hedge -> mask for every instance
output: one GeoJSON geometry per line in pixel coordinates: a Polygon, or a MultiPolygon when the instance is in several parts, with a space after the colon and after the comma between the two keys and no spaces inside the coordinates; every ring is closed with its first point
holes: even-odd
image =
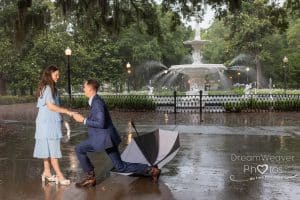
{"type": "MultiPolygon", "coordinates": [[[[110,110],[115,110],[113,109],[122,110],[127,110],[144,111],[155,110],[156,106],[154,102],[150,99],[145,96],[123,96],[113,95],[111,96],[102,96],[102,97],[110,110]]],[[[71,102],[69,104],[69,98],[67,97],[62,97],[61,100],[61,104],[64,106],[69,106],[76,109],[81,108],[88,108],[88,99],[85,97],[78,97],[72,98],[71,102]]]]}
{"type": "Polygon", "coordinates": [[[238,102],[230,102],[224,103],[224,108],[226,112],[249,112],[268,111],[300,111],[300,99],[288,100],[267,101],[261,101],[253,99],[248,99],[250,100],[245,100],[238,102]]]}

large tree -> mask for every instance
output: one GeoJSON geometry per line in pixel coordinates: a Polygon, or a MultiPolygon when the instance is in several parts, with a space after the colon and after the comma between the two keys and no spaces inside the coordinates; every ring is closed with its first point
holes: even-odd
{"type": "Polygon", "coordinates": [[[284,8],[278,6],[270,5],[267,0],[252,0],[248,1],[243,1],[241,9],[238,13],[231,13],[226,16],[225,21],[225,25],[230,27],[230,36],[226,39],[230,41],[230,49],[233,55],[238,55],[242,52],[252,58],[255,64],[256,70],[256,76],[257,86],[259,89],[262,85],[262,62],[264,55],[269,54],[264,47],[269,42],[265,38],[271,35],[275,32],[282,32],[286,30],[288,26],[286,15],[284,8]]]}
{"type": "MultiPolygon", "coordinates": [[[[33,2],[30,0],[20,0],[16,1],[12,0],[2,0],[0,3],[1,10],[0,17],[0,22],[1,26],[0,30],[1,40],[0,46],[1,50],[0,71],[0,94],[6,94],[6,87],[8,81],[14,81],[14,86],[18,84],[15,83],[16,80],[16,72],[23,73],[23,77],[19,77],[22,81],[28,74],[24,73],[26,67],[20,64],[28,50],[27,46],[33,38],[41,32],[41,31],[46,30],[49,25],[50,19],[50,15],[48,7],[51,3],[50,1],[38,0],[33,2]]],[[[18,76],[22,76],[19,73],[18,76]]]]}
{"type": "Polygon", "coordinates": [[[128,28],[123,29],[118,40],[120,47],[120,54],[128,62],[130,62],[133,68],[133,74],[131,74],[133,85],[136,90],[143,86],[147,85],[154,75],[164,70],[174,64],[177,64],[182,62],[185,56],[189,54],[188,49],[183,45],[183,41],[188,39],[192,33],[191,29],[186,27],[183,24],[175,25],[171,22],[174,15],[173,11],[165,13],[161,11],[160,7],[157,7],[157,13],[159,13],[159,28],[164,33],[160,36],[151,35],[147,31],[147,24],[133,24],[128,28]]]}
{"type": "Polygon", "coordinates": [[[300,15],[299,18],[293,22],[290,27],[287,31],[286,36],[287,34],[287,45],[285,49],[284,49],[286,54],[285,54],[288,58],[289,59],[288,66],[287,65],[289,72],[290,76],[289,78],[290,86],[297,88],[300,88],[300,83],[299,79],[300,75],[300,29],[300,15]]]}
{"type": "MultiPolygon", "coordinates": [[[[163,0],[159,6],[155,0],[143,0],[139,1],[133,0],[55,0],[38,0],[34,1],[28,0],[1,0],[0,5],[3,9],[0,14],[1,30],[1,43],[0,48],[4,51],[1,56],[0,79],[2,91],[5,91],[5,83],[9,83],[12,89],[22,89],[33,86],[29,83],[37,81],[38,75],[44,66],[51,63],[59,64],[63,77],[65,73],[66,59],[63,53],[64,49],[69,45],[73,51],[71,59],[72,83],[81,83],[83,75],[97,77],[102,81],[111,82],[115,85],[120,85],[124,80],[124,66],[127,61],[131,61],[134,67],[143,66],[144,61],[152,60],[159,61],[168,66],[180,62],[188,52],[183,46],[182,41],[188,38],[191,30],[182,25],[182,18],[186,19],[196,15],[200,21],[206,5],[211,5],[216,11],[218,17],[233,18],[229,27],[234,31],[239,23],[248,23],[251,18],[250,10],[243,5],[253,1],[231,0],[206,0],[202,1],[184,0],[163,0]],[[18,76],[13,74],[19,72],[18,76]]],[[[284,12],[277,10],[275,5],[267,5],[266,13],[268,13],[272,25],[277,26],[275,22],[284,22],[284,12]]],[[[232,43],[230,47],[242,49],[241,45],[232,43]]],[[[243,37],[233,36],[242,41],[247,41],[243,37]]],[[[291,11],[295,11],[295,3],[291,5],[291,11]]],[[[264,35],[258,35],[258,38],[264,38],[268,33],[264,35]]],[[[228,52],[226,56],[234,53],[228,52]]],[[[216,52],[214,60],[218,57],[216,52]]],[[[63,78],[61,84],[65,85],[63,78]]],[[[244,30],[245,35],[249,34],[244,30]]]]}
{"type": "Polygon", "coordinates": [[[16,53],[14,50],[14,48],[11,40],[7,37],[6,37],[4,32],[3,29],[0,29],[0,53],[1,51],[0,58],[0,95],[5,95],[6,93],[6,86],[7,82],[11,76],[14,70],[15,64],[16,63],[14,58],[16,53]]]}
{"type": "MultiPolygon", "coordinates": [[[[288,14],[287,18],[289,22],[288,30],[284,31],[285,27],[284,25],[282,30],[276,27],[272,27],[273,32],[265,33],[260,33],[259,31],[264,29],[257,29],[258,26],[254,23],[250,24],[246,23],[240,23],[237,30],[233,33],[230,24],[234,24],[235,17],[219,20],[215,20],[211,27],[204,31],[202,35],[204,39],[210,39],[212,42],[204,47],[203,54],[204,61],[210,63],[224,63],[229,66],[233,64],[240,65],[246,65],[255,69],[256,65],[255,59],[251,54],[247,54],[255,45],[259,45],[259,60],[262,66],[261,70],[264,77],[268,80],[272,78],[275,87],[283,87],[284,76],[283,57],[287,56],[289,60],[287,67],[288,85],[290,87],[299,88],[299,83],[298,79],[299,75],[299,60],[300,56],[299,41],[299,33],[300,29],[299,24],[299,11],[292,12],[292,8],[286,7],[289,4],[285,4],[281,9],[285,9],[288,14]],[[225,25],[223,20],[227,20],[225,25]],[[238,44],[237,46],[233,46],[233,44],[238,44]],[[250,38],[246,40],[248,36],[250,38]],[[240,40],[241,38],[245,40],[240,40]]],[[[267,23],[266,20],[272,20],[272,18],[265,17],[261,14],[260,18],[262,24],[267,23]]],[[[259,22],[258,17],[255,22],[259,22]]],[[[255,20],[255,18],[249,18],[249,19],[255,20]]],[[[258,12],[251,12],[254,14],[258,12]]],[[[243,22],[247,22],[245,19],[243,22]]]]}

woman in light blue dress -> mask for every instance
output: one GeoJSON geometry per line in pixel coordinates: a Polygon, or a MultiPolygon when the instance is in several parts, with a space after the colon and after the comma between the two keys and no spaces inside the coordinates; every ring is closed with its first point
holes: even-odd
{"type": "Polygon", "coordinates": [[[58,159],[62,157],[60,147],[60,141],[62,137],[61,124],[62,119],[60,113],[68,114],[71,117],[74,113],[58,105],[58,97],[57,93],[56,84],[59,78],[59,71],[56,65],[51,65],[45,69],[43,73],[37,89],[37,98],[38,96],[37,106],[39,109],[36,121],[35,144],[33,156],[44,160],[44,170],[42,176],[42,181],[53,181],[58,184],[67,185],[71,182],[65,178],[60,169],[58,159]],[[56,174],[57,175],[51,175],[50,165],[51,167],[51,164],[56,174]]]}

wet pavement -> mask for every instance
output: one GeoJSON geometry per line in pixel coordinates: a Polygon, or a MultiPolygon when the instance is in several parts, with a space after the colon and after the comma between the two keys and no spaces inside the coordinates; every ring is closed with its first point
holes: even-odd
{"type": "Polygon", "coordinates": [[[236,114],[230,113],[204,114],[201,124],[199,114],[182,113],[177,115],[151,112],[149,113],[111,112],[113,120],[123,139],[122,150],[135,134],[130,125],[129,121],[134,120],[139,131],[143,133],[159,127],[166,129],[179,131],[181,147],[176,157],[162,169],[162,175],[158,184],[153,184],[149,178],[130,177],[109,173],[112,164],[104,153],[96,153],[90,155],[96,167],[97,179],[99,183],[95,188],[87,189],[81,189],[75,188],[74,184],[82,175],[73,147],[86,137],[86,129],[82,126],[71,121],[72,132],[70,141],[62,143],[62,149],[63,157],[60,161],[63,172],[72,182],[71,186],[57,186],[53,184],[42,185],[40,178],[42,171],[42,161],[32,158],[34,143],[34,122],[36,111],[33,103],[25,105],[0,106],[0,199],[124,199],[244,199],[300,199],[300,133],[300,113],[244,113],[236,114]]]}

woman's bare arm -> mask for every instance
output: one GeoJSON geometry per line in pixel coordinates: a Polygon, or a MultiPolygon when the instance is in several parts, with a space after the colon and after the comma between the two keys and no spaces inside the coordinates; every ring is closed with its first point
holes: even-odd
{"type": "Polygon", "coordinates": [[[46,103],[46,104],[48,108],[52,111],[60,113],[66,114],[72,117],[72,115],[76,112],[69,111],[68,109],[61,107],[49,102],[46,103]]]}

